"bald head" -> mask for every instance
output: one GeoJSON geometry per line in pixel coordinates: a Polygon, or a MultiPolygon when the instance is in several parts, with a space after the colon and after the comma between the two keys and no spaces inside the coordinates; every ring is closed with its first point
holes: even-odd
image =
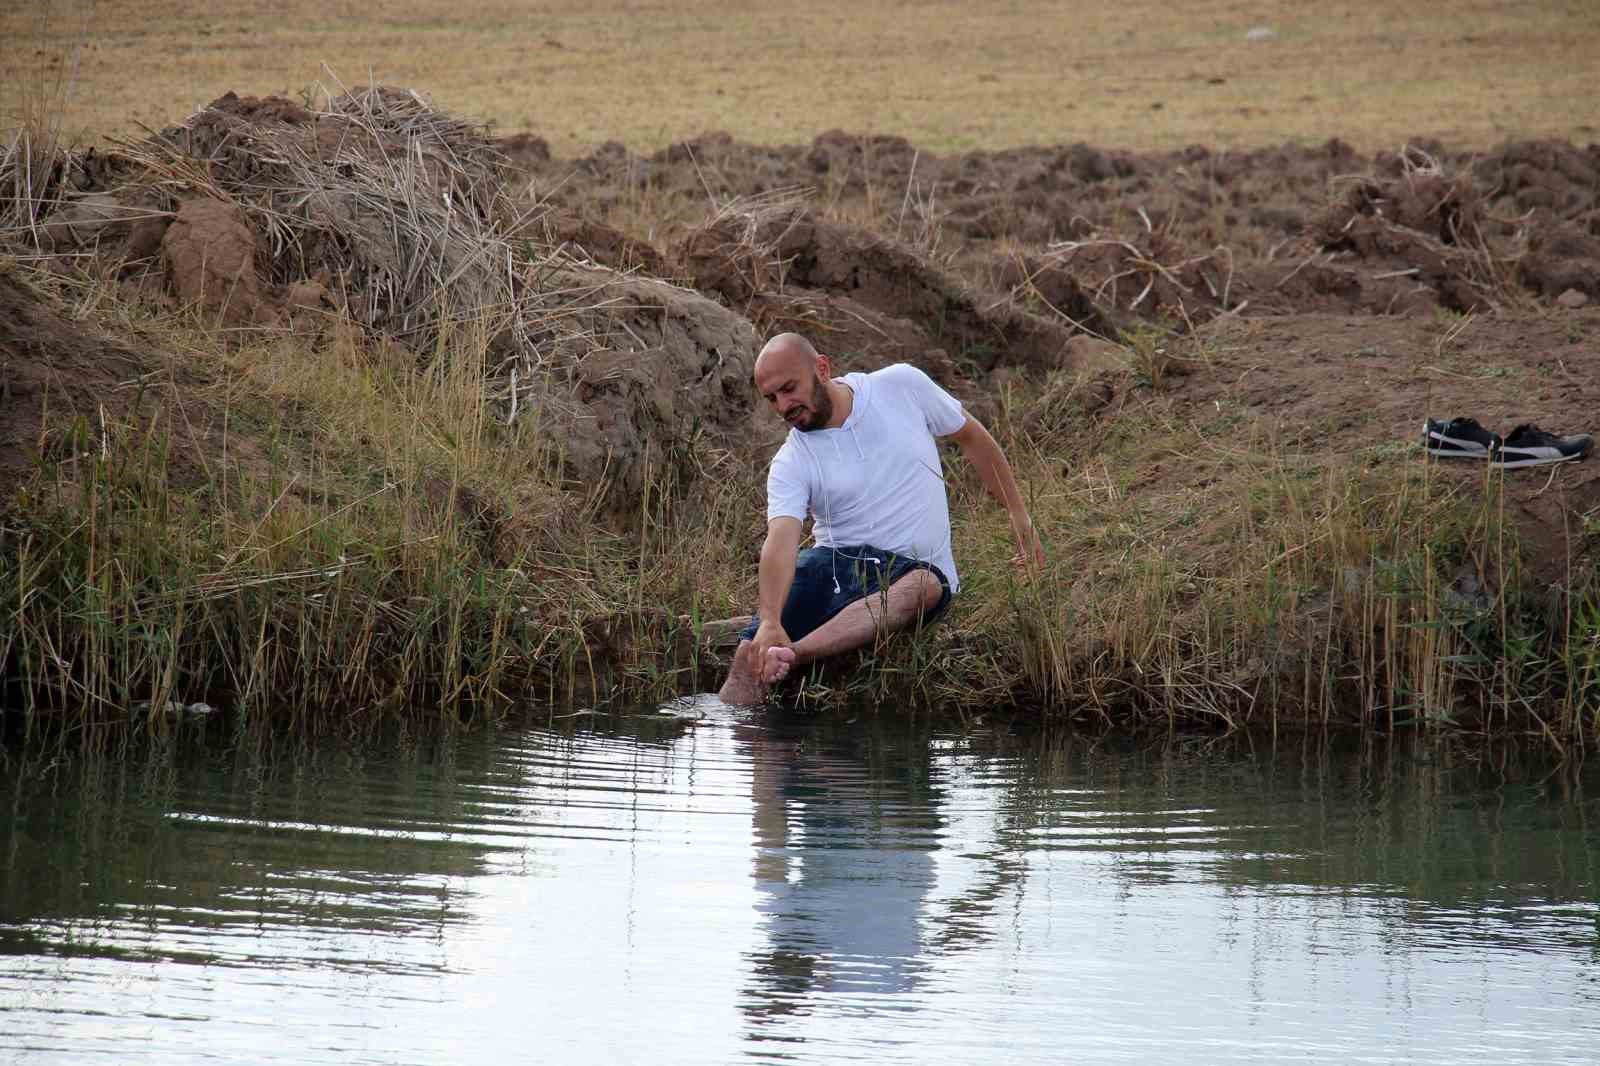
{"type": "Polygon", "coordinates": [[[811,343],[802,335],[791,331],[774,336],[764,345],[755,362],[754,375],[759,385],[764,368],[771,369],[779,366],[808,368],[815,365],[819,354],[811,343]]]}
{"type": "Polygon", "coordinates": [[[806,338],[796,333],[782,333],[770,339],[755,360],[753,375],[757,389],[778,414],[801,431],[824,428],[833,417],[835,409],[833,390],[838,387],[830,382],[828,357],[818,352],[806,338]]]}

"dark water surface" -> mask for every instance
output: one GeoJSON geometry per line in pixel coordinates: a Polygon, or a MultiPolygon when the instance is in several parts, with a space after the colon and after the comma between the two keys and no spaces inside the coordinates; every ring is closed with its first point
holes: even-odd
{"type": "Polygon", "coordinates": [[[26,761],[13,750],[0,775],[0,1060],[25,1062],[448,1063],[503,1061],[709,1063],[753,1058],[813,1062],[1594,1062],[1600,1059],[1600,949],[1594,833],[1600,777],[1490,748],[1185,741],[1137,745],[1125,741],[951,733],[882,716],[855,722],[719,712],[699,726],[663,722],[647,709],[634,717],[573,720],[425,742],[290,752],[195,738],[135,758],[26,761]]]}

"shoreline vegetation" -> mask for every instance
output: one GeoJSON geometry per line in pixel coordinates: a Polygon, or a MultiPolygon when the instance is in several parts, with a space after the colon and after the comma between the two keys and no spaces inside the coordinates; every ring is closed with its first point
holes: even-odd
{"type": "Polygon", "coordinates": [[[1424,414],[1567,420],[1548,429],[1592,429],[1600,273],[1600,149],[1537,141],[1464,154],[1432,141],[1366,157],[1340,142],[1246,153],[1101,151],[1084,145],[937,157],[896,138],[832,133],[795,148],[757,148],[712,135],[639,158],[618,145],[562,161],[530,134],[500,139],[403,89],[341,87],[305,101],[227,95],[162,133],[83,150],[58,143],[46,112],[21,125],[0,156],[0,341],[6,362],[0,474],[0,709],[29,723],[171,722],[147,709],[202,701],[294,729],[347,729],[386,719],[457,721],[530,702],[641,702],[714,687],[725,667],[712,622],[750,610],[767,458],[781,433],[748,384],[758,338],[782,328],[805,332],[849,370],[915,361],[981,415],[1011,456],[1050,559],[1029,585],[1009,574],[1006,523],[956,456],[946,460],[964,592],[941,625],[807,677],[777,697],[819,707],[873,700],[979,714],[1000,706],[1109,725],[1255,729],[1350,728],[1529,735],[1563,752],[1588,746],[1600,722],[1600,486],[1589,462],[1521,474],[1424,461],[1419,434],[1424,414]]]}

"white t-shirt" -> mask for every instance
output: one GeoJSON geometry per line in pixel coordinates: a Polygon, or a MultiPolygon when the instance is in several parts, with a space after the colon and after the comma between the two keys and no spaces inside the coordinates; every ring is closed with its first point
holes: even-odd
{"type": "Polygon", "coordinates": [[[826,547],[868,545],[938,566],[954,592],[960,587],[952,554],[948,504],[936,438],[958,431],[967,419],[961,404],[919,369],[908,364],[895,364],[869,374],[851,373],[840,379],[854,394],[851,412],[840,428],[806,432],[793,428],[771,462],[768,479],[768,520],[783,516],[804,520],[810,513],[816,544],[826,547]]]}

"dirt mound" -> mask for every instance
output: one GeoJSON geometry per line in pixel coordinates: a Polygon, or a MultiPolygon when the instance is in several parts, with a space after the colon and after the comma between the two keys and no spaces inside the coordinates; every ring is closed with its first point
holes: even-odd
{"type": "Polygon", "coordinates": [[[648,242],[597,221],[557,211],[545,211],[527,219],[513,221],[505,227],[506,237],[512,241],[526,240],[620,272],[637,272],[651,277],[666,278],[673,276],[674,268],[664,255],[648,242]]]}
{"type": "Polygon", "coordinates": [[[768,337],[781,332],[798,332],[813,340],[822,351],[827,352],[842,371],[871,371],[901,361],[914,362],[943,386],[968,397],[975,382],[965,376],[945,349],[931,346],[929,335],[910,320],[891,316],[843,295],[797,292],[778,293],[768,292],[750,297],[744,311],[760,336],[768,337]]]}
{"type": "Polygon", "coordinates": [[[221,187],[232,188],[254,183],[259,191],[278,192],[277,183],[305,176],[288,156],[311,160],[332,168],[390,162],[403,172],[404,184],[424,187],[461,208],[485,216],[499,196],[508,163],[484,127],[435,109],[414,91],[376,85],[329,97],[316,111],[281,97],[241,97],[229,91],[179,125],[164,130],[154,139],[179,155],[205,162],[209,177],[221,187]]]}
{"type": "Polygon", "coordinates": [[[1570,219],[1593,213],[1600,198],[1600,144],[1591,144],[1583,149],[1564,141],[1539,140],[1510,142],[1470,162],[1471,171],[1481,187],[1494,190],[1497,198],[1507,201],[1516,213],[1542,212],[1555,219],[1570,219]]]}
{"type": "Polygon", "coordinates": [[[1433,292],[1442,306],[1461,312],[1487,309],[1515,300],[1519,294],[1514,282],[1513,266],[1523,254],[1520,235],[1509,242],[1499,239],[1487,225],[1486,199],[1468,173],[1446,174],[1434,160],[1417,150],[1400,154],[1394,176],[1350,181],[1345,194],[1333,203],[1314,224],[1313,231],[1323,251],[1348,254],[1379,271],[1374,280],[1405,277],[1433,292]]]}
{"type": "Polygon", "coordinates": [[[1057,318],[1077,329],[1101,338],[1114,338],[1119,336],[1121,316],[1114,316],[1104,304],[1096,301],[1082,283],[1056,256],[1013,251],[1001,255],[991,272],[998,286],[1020,304],[1057,318]]]}
{"type": "Polygon", "coordinates": [[[569,265],[551,276],[551,283],[572,294],[574,320],[593,340],[585,349],[553,360],[551,372],[558,388],[529,388],[529,400],[542,405],[535,416],[544,434],[559,442],[569,475],[588,484],[608,480],[619,507],[635,507],[648,481],[654,492],[673,492],[731,457],[737,462],[753,462],[762,449],[777,444],[773,433],[783,428],[754,418],[753,362],[760,343],[749,321],[700,294],[650,277],[618,275],[600,268],[569,265]]]}
{"type": "MultiPolygon", "coordinates": [[[[1251,316],[1336,311],[1400,314],[1439,306],[1463,312],[1509,306],[1539,294],[1553,299],[1570,290],[1593,296],[1598,245],[1576,223],[1536,219],[1532,210],[1509,220],[1469,166],[1449,170],[1419,148],[1376,158],[1371,175],[1329,178],[1332,199],[1314,214],[1262,205],[1251,212],[1248,223],[1224,207],[1219,228],[1200,225],[1183,203],[1195,199],[1191,184],[1175,181],[1182,200],[1150,211],[1142,204],[1132,208],[1139,226],[1102,231],[1081,215],[1072,221],[1073,239],[1053,241],[1040,254],[1009,253],[996,273],[1014,295],[1030,294],[1048,305],[1069,304],[1076,319],[1095,310],[1190,326],[1224,313],[1251,316]],[[1248,226],[1280,226],[1287,236],[1268,247],[1265,258],[1249,254],[1248,226]],[[1196,238],[1220,238],[1209,246],[1196,244],[1196,238]]],[[[1562,203],[1586,209],[1594,199],[1564,178],[1562,203]]],[[[1240,171],[1211,170],[1212,187],[1238,181],[1240,171]]],[[[1570,153],[1556,157],[1582,179],[1583,169],[1570,153]]],[[[1330,158],[1349,159],[1349,150],[1329,149],[1330,158]]],[[[1222,203],[1243,206],[1232,194],[1222,203]]]]}
{"type": "Polygon", "coordinates": [[[754,308],[757,315],[771,322],[809,322],[822,335],[851,336],[863,328],[879,335],[874,349],[886,360],[914,357],[937,350],[956,354],[982,373],[1004,364],[1050,368],[1063,364],[1071,330],[1021,309],[1005,298],[983,297],[971,287],[903,245],[870,232],[825,221],[789,197],[773,201],[735,204],[689,234],[675,252],[698,288],[718,294],[736,308],[754,308]]]}
{"type": "Polygon", "coordinates": [[[0,205],[0,231],[43,252],[87,254],[126,277],[155,274],[172,298],[221,314],[227,325],[277,325],[292,288],[312,280],[335,294],[335,301],[362,325],[423,347],[449,317],[440,289],[458,306],[493,307],[504,303],[503,265],[483,246],[488,217],[503,191],[504,162],[482,130],[431,109],[413,93],[378,87],[333,97],[317,112],[287,99],[222,96],[183,123],[137,144],[120,144],[111,152],[59,155],[44,178],[0,205]]]}
{"type": "Polygon", "coordinates": [[[1246,287],[1236,275],[1236,265],[1226,247],[1195,255],[1164,231],[1144,233],[1140,245],[1114,236],[1090,235],[1081,240],[1056,243],[1040,256],[1016,258],[1002,270],[1002,276],[1019,278],[1017,291],[1032,291],[1044,299],[1064,318],[1098,325],[1095,333],[1115,337],[1110,324],[1114,316],[1127,322],[1136,314],[1186,326],[1223,312],[1247,306],[1246,287]]]}
{"type": "Polygon", "coordinates": [[[16,151],[0,166],[10,198],[0,203],[0,238],[29,256],[52,255],[69,270],[110,271],[159,285],[170,303],[202,310],[240,337],[251,327],[315,329],[337,315],[432,360],[452,336],[488,338],[486,368],[494,410],[505,418],[537,418],[540,430],[557,442],[572,478],[606,485],[620,514],[645,482],[673,485],[717,455],[748,446],[750,360],[759,344],[748,321],[702,296],[622,272],[669,273],[656,249],[609,227],[517,198],[506,182],[505,156],[482,128],[434,110],[413,92],[376,87],[331,97],[317,109],[279,98],[223,96],[180,125],[111,153],[60,154],[44,170],[49,180],[26,184],[16,151]]]}
{"type": "Polygon", "coordinates": [[[86,443],[89,420],[105,397],[116,403],[115,385],[152,370],[158,361],[130,346],[92,333],[51,310],[9,270],[0,267],[0,377],[4,382],[5,403],[0,404],[0,501],[8,501],[17,484],[29,475],[41,456],[67,460],[86,443]],[[85,441],[72,442],[68,437],[79,418],[85,428],[85,441]]]}
{"type": "Polygon", "coordinates": [[[259,279],[255,237],[240,209],[233,204],[206,198],[184,201],[161,239],[161,263],[176,296],[185,304],[215,312],[225,325],[270,324],[277,316],[277,311],[264,300],[259,279]]]}
{"type": "Polygon", "coordinates": [[[1524,284],[1542,296],[1555,299],[1575,290],[1592,300],[1600,299],[1600,211],[1582,220],[1559,223],[1533,237],[1530,241],[1527,253],[1518,265],[1520,277],[1524,284]]]}
{"type": "Polygon", "coordinates": [[[43,461],[70,467],[94,450],[111,446],[107,435],[125,428],[137,431],[151,425],[169,440],[162,472],[175,487],[188,488],[203,484],[221,454],[264,475],[270,465],[252,440],[237,434],[225,444],[224,421],[196,402],[192,387],[199,384],[161,354],[126,332],[113,336],[74,315],[47,293],[33,288],[23,272],[0,261],[0,400],[0,507],[11,504],[15,492],[43,461]],[[162,406],[175,390],[182,391],[185,401],[183,418],[161,418],[162,406]]]}

